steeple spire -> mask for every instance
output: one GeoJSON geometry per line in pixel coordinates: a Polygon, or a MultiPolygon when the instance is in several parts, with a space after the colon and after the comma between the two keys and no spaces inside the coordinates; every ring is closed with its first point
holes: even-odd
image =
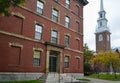
{"type": "Polygon", "coordinates": [[[106,16],[106,11],[104,9],[103,4],[103,0],[100,0],[100,11],[98,12],[99,16],[98,20],[97,21],[98,25],[96,29],[96,33],[98,33],[106,31],[110,32],[109,27],[107,25],[108,19],[107,21],[105,14],[106,16]]]}
{"type": "Polygon", "coordinates": [[[101,0],[100,7],[100,11],[104,11],[103,0],[101,0]]]}

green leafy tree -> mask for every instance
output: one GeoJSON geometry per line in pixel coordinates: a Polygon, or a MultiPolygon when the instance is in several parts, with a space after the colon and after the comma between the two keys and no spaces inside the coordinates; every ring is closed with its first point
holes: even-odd
{"type": "Polygon", "coordinates": [[[93,51],[89,49],[89,48],[86,43],[84,46],[84,61],[85,63],[89,63],[89,61],[93,56],[93,51]]]}
{"type": "Polygon", "coordinates": [[[14,7],[21,4],[22,5],[26,4],[25,3],[25,0],[0,0],[0,16],[9,16],[10,14],[9,10],[10,12],[10,7],[14,6],[14,7]]]}
{"type": "Polygon", "coordinates": [[[90,60],[93,56],[93,51],[91,51],[87,45],[86,43],[84,46],[84,73],[86,74],[92,72],[90,63],[89,62],[90,60]]]}

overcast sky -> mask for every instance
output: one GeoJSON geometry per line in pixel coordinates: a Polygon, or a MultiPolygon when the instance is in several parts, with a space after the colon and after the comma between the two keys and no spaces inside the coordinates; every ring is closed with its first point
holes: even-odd
{"type": "MultiPolygon", "coordinates": [[[[90,49],[95,51],[96,49],[95,40],[95,36],[94,32],[95,34],[96,24],[97,26],[98,13],[100,9],[100,0],[88,0],[89,2],[89,4],[84,7],[84,43],[88,43],[87,44],[90,49]]],[[[106,12],[106,17],[108,20],[108,26],[110,29],[111,34],[112,32],[111,37],[111,48],[120,47],[120,0],[103,0],[104,5],[104,9],[106,12]]]]}

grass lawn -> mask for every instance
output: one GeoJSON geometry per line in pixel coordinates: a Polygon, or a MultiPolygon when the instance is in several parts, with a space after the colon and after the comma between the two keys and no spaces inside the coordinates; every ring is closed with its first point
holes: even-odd
{"type": "Polygon", "coordinates": [[[93,74],[87,77],[94,78],[103,79],[106,80],[119,81],[120,81],[120,74],[117,74],[117,78],[116,79],[114,74],[99,74],[99,78],[98,78],[98,74],[93,74]]]}
{"type": "Polygon", "coordinates": [[[18,81],[6,82],[0,82],[1,83],[44,83],[39,81],[40,80],[34,80],[32,81],[18,81]]]}

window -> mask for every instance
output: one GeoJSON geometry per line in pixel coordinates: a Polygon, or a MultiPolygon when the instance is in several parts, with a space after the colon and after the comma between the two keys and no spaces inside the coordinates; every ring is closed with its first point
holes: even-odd
{"type": "Polygon", "coordinates": [[[37,0],[37,11],[39,14],[43,14],[44,3],[39,0],[37,0]]]}
{"type": "Polygon", "coordinates": [[[67,34],[65,37],[65,46],[68,47],[69,47],[70,42],[70,38],[67,34]]]}
{"type": "Polygon", "coordinates": [[[67,15],[65,18],[65,25],[68,29],[70,26],[70,19],[67,15]]]}
{"type": "Polygon", "coordinates": [[[35,39],[41,40],[42,38],[42,25],[38,24],[36,24],[35,29],[35,39]]]}
{"type": "Polygon", "coordinates": [[[100,14],[100,18],[102,18],[102,14],[100,14]]]}
{"type": "Polygon", "coordinates": [[[107,41],[111,40],[110,39],[109,35],[107,35],[107,41]]]}
{"type": "Polygon", "coordinates": [[[34,54],[34,58],[33,56],[34,60],[33,65],[36,66],[40,66],[40,61],[41,55],[41,51],[36,51],[35,49],[34,54]]]}
{"type": "Polygon", "coordinates": [[[66,8],[70,8],[70,0],[66,0],[66,8]]]}
{"type": "Polygon", "coordinates": [[[54,9],[53,8],[52,15],[52,19],[54,22],[58,22],[58,10],[54,9]]]}
{"type": "Polygon", "coordinates": [[[102,22],[100,22],[100,28],[102,26],[102,22]]]}
{"type": "Polygon", "coordinates": [[[102,41],[103,39],[103,37],[101,33],[99,36],[99,41],[102,41]]]}
{"type": "Polygon", "coordinates": [[[52,33],[52,38],[51,42],[55,44],[57,44],[58,40],[58,32],[55,30],[53,30],[52,33]]]}
{"type": "Polygon", "coordinates": [[[59,2],[61,0],[56,0],[54,1],[59,2]]]}
{"type": "Polygon", "coordinates": [[[69,68],[69,56],[65,56],[65,68],[69,68]]]}

